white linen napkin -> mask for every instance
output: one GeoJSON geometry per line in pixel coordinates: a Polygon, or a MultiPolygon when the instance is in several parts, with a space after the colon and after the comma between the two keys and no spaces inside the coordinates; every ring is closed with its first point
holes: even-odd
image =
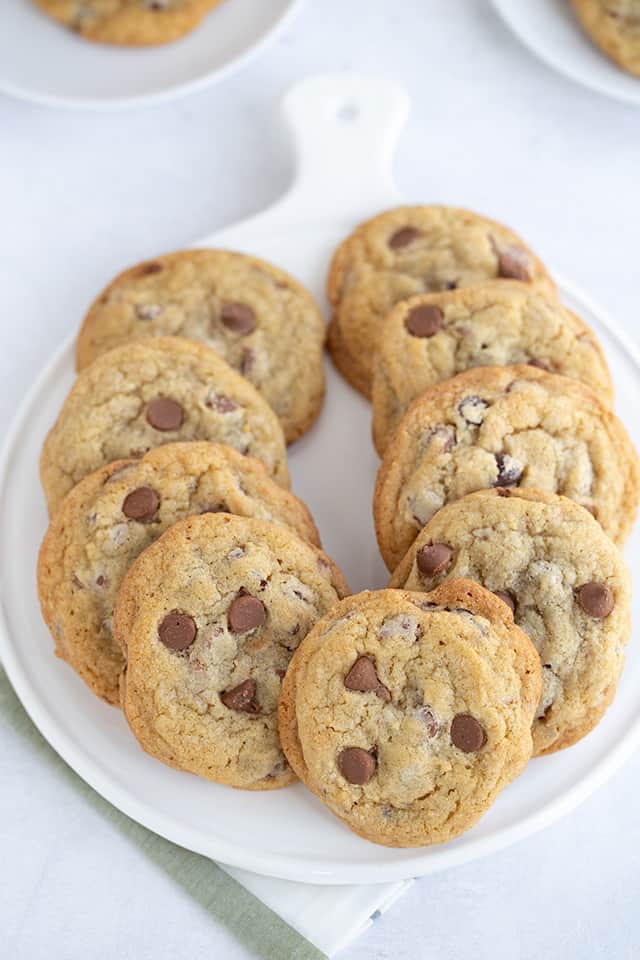
{"type": "Polygon", "coordinates": [[[226,872],[328,957],[332,957],[360,935],[402,895],[414,881],[409,880],[370,885],[312,885],[261,876],[242,870],[217,864],[226,872]]]}

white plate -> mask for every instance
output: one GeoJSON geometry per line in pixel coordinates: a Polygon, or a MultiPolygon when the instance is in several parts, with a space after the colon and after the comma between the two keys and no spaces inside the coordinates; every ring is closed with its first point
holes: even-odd
{"type": "MultiPolygon", "coordinates": [[[[69,764],[104,797],[141,823],[177,843],[218,860],[259,873],[314,883],[381,882],[433,872],[497,849],[545,825],[580,802],[627,758],[640,739],[640,645],[630,644],[627,668],[615,703],[597,729],[573,749],[533,763],[505,792],[478,826],[449,845],[415,850],[390,850],[351,835],[303,786],[264,793],[234,791],[173,770],[145,755],[130,734],[120,713],[97,700],[66,665],[52,656],[52,642],[40,618],[34,576],[36,553],[47,522],[37,474],[37,460],[44,435],[73,379],[71,344],[65,345],[33,388],[7,442],[0,478],[0,559],[4,623],[0,632],[0,654],[17,693],[42,733],[69,764]]],[[[292,190],[279,205],[251,220],[206,238],[204,242],[260,254],[286,267],[321,296],[329,253],[357,220],[399,200],[389,172],[393,148],[408,109],[405,94],[383,82],[347,75],[311,78],[289,92],[283,105],[295,137],[299,174],[292,190]]],[[[353,589],[383,586],[388,579],[375,544],[370,503],[377,462],[370,439],[370,407],[329,366],[327,403],[317,426],[290,450],[294,489],[311,504],[326,548],[343,568],[353,589]]],[[[635,441],[640,446],[637,387],[640,365],[638,353],[590,302],[562,282],[564,300],[594,326],[603,341],[616,378],[619,409],[635,441]]],[[[629,549],[638,575],[640,556],[637,535],[629,549]]]]}
{"type": "Polygon", "coordinates": [[[176,98],[223,78],[242,64],[293,17],[304,0],[225,0],[205,18],[195,30],[176,42],[155,47],[126,48],[88,42],[47,16],[30,0],[3,0],[0,35],[0,91],[25,99],[49,105],[101,109],[141,106],[176,98]]]}
{"type": "Polygon", "coordinates": [[[626,73],[612,62],[588,37],[571,9],[569,0],[492,0],[494,6],[523,44],[548,65],[580,84],[618,100],[640,104],[640,79],[626,73]]]}

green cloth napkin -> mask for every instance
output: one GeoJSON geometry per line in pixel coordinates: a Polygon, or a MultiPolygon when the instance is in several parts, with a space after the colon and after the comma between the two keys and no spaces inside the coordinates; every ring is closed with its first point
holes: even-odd
{"type": "Polygon", "coordinates": [[[75,788],[79,802],[88,803],[143,852],[154,863],[195,899],[209,914],[214,922],[221,924],[256,957],[262,960],[320,960],[325,956],[209,859],[181,848],[142,827],[117,810],[77,776],[49,746],[32,723],[14,692],[4,672],[0,666],[0,728],[3,736],[19,736],[29,743],[38,759],[75,788]]]}

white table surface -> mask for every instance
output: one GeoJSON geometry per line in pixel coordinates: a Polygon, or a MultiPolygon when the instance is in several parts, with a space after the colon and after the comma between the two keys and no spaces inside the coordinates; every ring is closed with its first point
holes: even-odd
{"type": "MultiPolygon", "coordinates": [[[[354,68],[389,75],[408,87],[414,106],[397,158],[397,179],[408,199],[465,204],[516,227],[550,264],[600,300],[632,334],[639,335],[638,298],[640,234],[640,111],[580,89],[531,58],[481,0],[309,0],[300,17],[280,40],[235,77],[192,98],[145,111],[101,115],[45,110],[0,97],[0,286],[2,328],[0,426],[3,432],[28,385],[56,345],[76,325],[87,302],[122,266],[160,251],[178,248],[215,227],[238,219],[268,204],[285,189],[291,172],[287,146],[271,122],[274,101],[290,81],[317,70],[354,68]]],[[[640,886],[640,755],[636,758],[583,807],[545,832],[491,858],[419,882],[382,920],[341,955],[345,960],[485,960],[638,957],[640,932],[637,892],[640,886]]],[[[6,734],[0,743],[0,954],[17,960],[131,957],[139,960],[197,956],[242,960],[252,955],[167,878],[17,738],[6,734]]]]}

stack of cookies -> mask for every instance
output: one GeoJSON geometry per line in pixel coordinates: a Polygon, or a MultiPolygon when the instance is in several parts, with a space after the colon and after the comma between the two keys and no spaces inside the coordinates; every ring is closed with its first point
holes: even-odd
{"type": "Polygon", "coordinates": [[[105,702],[121,705],[132,730],[146,751],[174,766],[235,787],[271,790],[295,779],[279,744],[276,711],[281,683],[294,650],[314,624],[349,592],[342,574],[320,548],[318,533],[307,506],[290,492],[286,446],[304,434],[318,417],[324,394],[324,322],[311,295],[288,274],[254,257],[203,249],[164,256],[124,272],[96,299],[85,318],[77,342],[77,378],[43,447],[40,472],[52,520],[41,549],[38,574],[41,605],[58,653],[105,702]]]}
{"type": "Polygon", "coordinates": [[[347,599],[302,642],[286,675],[280,706],[282,740],[294,772],[352,829],[370,839],[397,846],[446,841],[473,823],[530,758],[575,744],[597,724],[615,695],[630,629],[630,578],[620,550],[636,519],[640,478],[637,455],[613,409],[613,385],[602,349],[588,325],[564,307],[542,262],[513,231],[465,210],[424,206],[393,209],[359,226],[335,251],[327,289],[333,310],[328,343],[335,364],[350,383],[372,401],[374,443],[382,459],[374,495],[374,519],[381,553],[391,573],[390,589],[347,599]],[[319,703],[332,703],[330,720],[319,703]]]}
{"type": "Polygon", "coordinates": [[[312,296],[285,272],[248,256],[206,249],[164,256],[124,272],[95,301],[82,325],[77,346],[78,377],[45,443],[40,470],[52,518],[38,563],[40,600],[58,652],[99,697],[121,706],[134,736],[147,752],[171,766],[235,788],[265,791],[300,780],[349,828],[370,841],[398,847],[449,841],[474,824],[532,757],[567,747],[594,727],[614,697],[629,633],[630,579],[619,549],[634,523],[640,483],[637,456],[612,408],[613,388],[604,355],[591,329],[561,305],[543,264],[512,231],[467,211],[441,207],[406,207],[389,211],[358,227],[336,252],[329,273],[329,350],[343,376],[373,401],[373,440],[383,459],[376,483],[374,515],[380,549],[392,575],[389,588],[350,595],[340,570],[323,551],[309,509],[289,491],[286,447],[311,427],[322,405],[324,324],[312,296]]]}

